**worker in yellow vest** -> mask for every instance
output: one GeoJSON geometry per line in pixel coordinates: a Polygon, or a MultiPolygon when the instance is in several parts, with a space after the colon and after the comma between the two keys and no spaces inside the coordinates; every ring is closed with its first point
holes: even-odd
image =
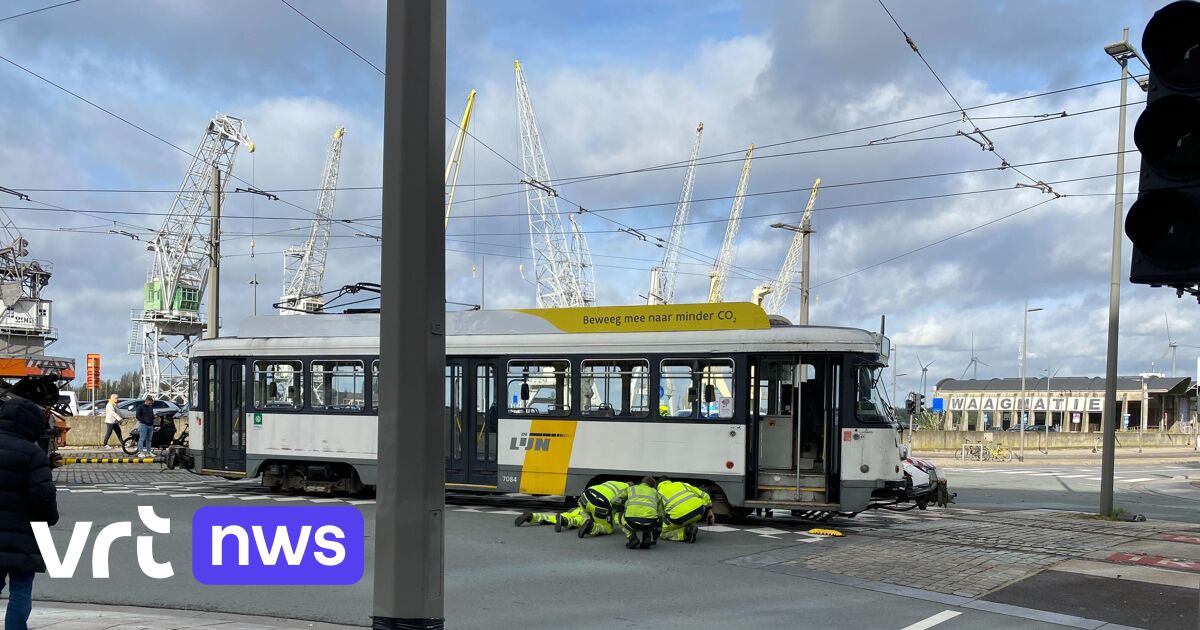
{"type": "Polygon", "coordinates": [[[623,504],[623,509],[616,514],[615,521],[627,539],[626,549],[649,549],[651,545],[656,543],[660,533],[664,511],[663,497],[657,491],[655,478],[647,476],[638,484],[627,487],[619,496],[623,504]]]}
{"type": "Polygon", "coordinates": [[[607,481],[587,488],[579,499],[579,505],[584,510],[583,521],[576,526],[572,521],[567,524],[580,527],[578,537],[598,536],[612,534],[614,530],[613,519],[614,514],[623,508],[623,501],[622,497],[631,484],[623,481],[607,481]]]}
{"type": "Polygon", "coordinates": [[[588,488],[579,498],[577,507],[561,513],[551,512],[527,512],[520,515],[515,519],[515,526],[520,526],[527,523],[534,525],[554,525],[555,531],[560,532],[564,529],[580,528],[580,537],[611,534],[613,530],[611,518],[615,507],[619,509],[621,503],[618,496],[631,484],[619,481],[608,481],[588,488]]]}
{"type": "Polygon", "coordinates": [[[711,526],[715,521],[711,498],[704,490],[683,482],[664,479],[657,484],[657,490],[664,499],[664,520],[660,537],[665,540],[695,542],[699,529],[696,524],[704,518],[711,526]]]}

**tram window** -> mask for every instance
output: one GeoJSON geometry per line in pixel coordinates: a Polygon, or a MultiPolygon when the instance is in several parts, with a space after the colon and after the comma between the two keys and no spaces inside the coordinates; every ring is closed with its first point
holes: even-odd
{"type": "Polygon", "coordinates": [[[513,360],[508,363],[507,374],[507,388],[509,412],[513,414],[565,417],[571,413],[571,391],[570,362],[566,360],[513,360]]]}
{"type": "Polygon", "coordinates": [[[253,365],[254,397],[254,408],[261,410],[293,410],[302,408],[301,383],[302,362],[298,361],[255,361],[253,365]]]}
{"type": "Polygon", "coordinates": [[[207,364],[207,397],[205,409],[211,413],[218,413],[219,409],[220,393],[219,388],[220,380],[218,371],[216,361],[212,361],[207,364]]]}
{"type": "Polygon", "coordinates": [[[649,416],[648,395],[648,360],[583,360],[581,366],[581,410],[583,416],[602,417],[644,418],[649,416]]]}
{"type": "Polygon", "coordinates": [[[380,401],[379,359],[377,359],[372,361],[372,402],[371,406],[372,410],[378,410],[380,401]]]}
{"type": "Polygon", "coordinates": [[[445,365],[445,433],[446,437],[445,458],[457,460],[462,458],[463,440],[462,442],[463,426],[463,370],[462,365],[445,365]]]}
{"type": "Polygon", "coordinates": [[[355,360],[349,361],[314,361],[310,363],[311,375],[312,408],[316,410],[339,411],[358,411],[363,410],[365,378],[363,362],[355,360]]]}
{"type": "Polygon", "coordinates": [[[856,371],[855,394],[855,405],[857,417],[860,421],[884,423],[888,422],[888,418],[882,398],[879,393],[877,386],[878,377],[882,372],[882,367],[859,366],[856,371]]]}
{"type": "Polygon", "coordinates": [[[189,405],[192,410],[200,410],[200,400],[199,391],[201,374],[199,361],[194,361],[190,363],[189,392],[189,405]]]}
{"type": "Polygon", "coordinates": [[[734,402],[733,391],[733,376],[734,368],[732,359],[674,359],[662,361],[660,368],[660,390],[659,415],[665,418],[699,418],[724,419],[733,417],[734,402]]]}

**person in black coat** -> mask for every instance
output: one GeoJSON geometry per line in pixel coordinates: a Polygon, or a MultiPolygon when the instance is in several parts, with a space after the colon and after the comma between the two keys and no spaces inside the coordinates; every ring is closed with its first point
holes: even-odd
{"type": "Polygon", "coordinates": [[[30,523],[43,520],[52,526],[59,520],[55,487],[47,454],[35,443],[48,426],[43,410],[27,400],[13,399],[4,402],[0,410],[0,592],[8,585],[9,599],[5,621],[5,630],[25,630],[32,607],[32,588],[35,573],[47,571],[40,553],[30,523]]]}
{"type": "Polygon", "coordinates": [[[152,395],[146,395],[142,405],[138,406],[135,412],[135,417],[137,421],[137,426],[139,430],[138,454],[142,456],[151,456],[151,450],[155,416],[153,407],[154,399],[152,395]]]}

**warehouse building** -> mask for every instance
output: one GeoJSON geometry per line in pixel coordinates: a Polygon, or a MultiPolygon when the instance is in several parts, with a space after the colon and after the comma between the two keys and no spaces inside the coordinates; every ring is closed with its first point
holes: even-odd
{"type": "MultiPolygon", "coordinates": [[[[1023,400],[1021,378],[995,378],[987,380],[967,380],[943,379],[934,386],[932,410],[943,412],[944,428],[948,430],[972,431],[1003,430],[1016,425],[1025,410],[1028,425],[1049,425],[1053,430],[1075,432],[1101,432],[1105,379],[1098,377],[1025,378],[1025,392],[1023,400]]],[[[1117,430],[1138,430],[1176,432],[1191,432],[1197,419],[1196,390],[1189,377],[1164,377],[1156,375],[1118,377],[1117,398],[1121,421],[1117,430]]]]}

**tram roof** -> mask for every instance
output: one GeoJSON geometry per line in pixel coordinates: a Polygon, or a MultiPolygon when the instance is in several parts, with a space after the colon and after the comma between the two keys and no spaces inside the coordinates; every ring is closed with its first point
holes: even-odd
{"type": "MultiPolygon", "coordinates": [[[[624,322],[623,317],[666,313],[670,307],[602,307],[552,310],[471,311],[446,313],[447,350],[454,354],[574,354],[580,352],[628,353],[689,352],[708,354],[715,352],[859,352],[887,356],[890,344],[881,334],[853,328],[792,325],[779,317],[768,318],[759,307],[745,302],[702,305],[673,305],[677,312],[713,313],[712,319],[680,325],[653,325],[624,322]],[[611,325],[579,326],[583,312],[594,320],[607,318],[611,325]],[[734,323],[716,321],[717,312],[733,313],[734,323]],[[611,324],[613,317],[622,318],[622,323],[611,324]]],[[[237,336],[197,342],[194,355],[301,353],[350,354],[376,351],[381,317],[376,313],[319,315],[261,316],[242,320],[237,336]]]]}

